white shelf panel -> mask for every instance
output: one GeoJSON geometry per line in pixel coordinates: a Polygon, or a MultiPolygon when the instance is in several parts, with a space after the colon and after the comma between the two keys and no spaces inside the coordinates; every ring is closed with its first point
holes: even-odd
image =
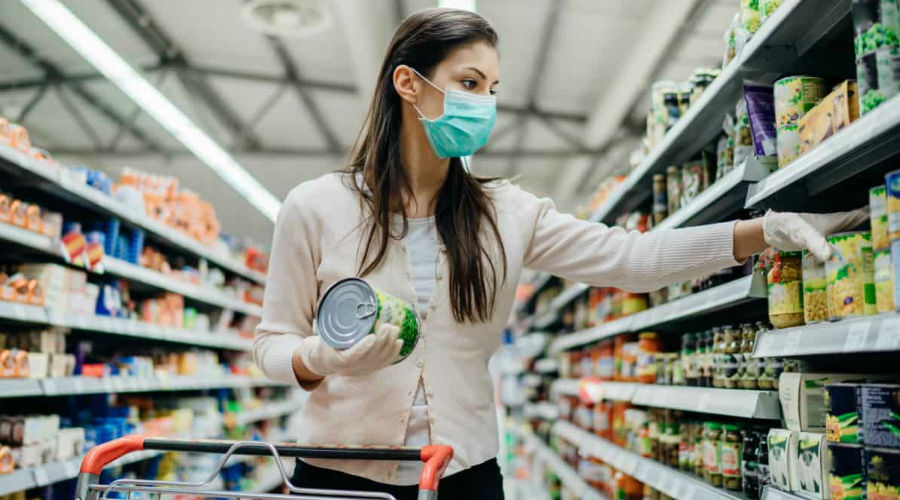
{"type": "Polygon", "coordinates": [[[549,352],[555,354],[576,347],[588,344],[617,334],[646,329],[672,322],[710,313],[748,301],[766,298],[765,289],[760,276],[751,275],[650,309],[589,329],[558,337],[551,344],[549,352]]]}
{"type": "Polygon", "coordinates": [[[544,358],[537,360],[534,364],[534,368],[537,373],[546,374],[551,374],[557,372],[559,368],[559,360],[555,358],[544,358]]]}
{"type": "Polygon", "coordinates": [[[0,474],[0,496],[6,495],[20,491],[30,489],[37,486],[35,482],[31,469],[18,469],[8,474],[0,474]]]}
{"type": "Polygon", "coordinates": [[[254,378],[236,375],[228,375],[214,378],[185,376],[151,377],[135,377],[115,376],[100,378],[75,376],[70,377],[15,381],[9,380],[0,381],[0,398],[8,398],[24,396],[58,396],[91,394],[191,390],[276,386],[286,386],[263,378],[254,378]],[[16,384],[27,384],[28,392],[24,392],[19,385],[20,392],[5,391],[8,383],[16,390],[16,384]],[[40,390],[35,390],[33,384],[37,384],[40,390]]]}
{"type": "Polygon", "coordinates": [[[251,351],[253,343],[252,339],[241,337],[235,333],[225,332],[211,332],[169,328],[142,322],[117,318],[68,314],[61,315],[42,307],[37,306],[0,301],[0,319],[51,325],[101,333],[175,342],[207,347],[246,351],[251,351]]]}
{"type": "Polygon", "coordinates": [[[754,349],[754,357],[783,357],[870,352],[887,352],[900,350],[900,313],[887,313],[881,315],[849,319],[831,323],[824,323],[762,332],[758,334],[754,349]]]}
{"type": "Polygon", "coordinates": [[[640,456],[602,439],[591,433],[582,430],[567,422],[559,421],[553,426],[554,433],[572,443],[577,443],[581,451],[606,462],[612,466],[663,492],[677,500],[695,500],[701,498],[705,500],[745,500],[741,495],[711,486],[695,476],[681,472],[640,456]]]}
{"type": "Polygon", "coordinates": [[[761,498],[761,500],[810,500],[809,498],[775,488],[768,485],[763,487],[761,498]]]}
{"type": "Polygon", "coordinates": [[[591,379],[557,379],[551,386],[551,394],[588,398],[595,403],[605,400],[629,401],[636,405],[681,410],[699,413],[759,419],[780,419],[781,415],[777,391],[768,391],[677,386],[602,381],[591,379]]]}
{"type": "Polygon", "coordinates": [[[631,401],[633,404],[710,414],[759,419],[780,419],[781,413],[777,391],[766,391],[735,389],[725,389],[644,384],[637,384],[631,401]]]}
{"type": "Polygon", "coordinates": [[[789,189],[802,183],[806,195],[815,194],[840,183],[852,176],[871,167],[900,152],[900,96],[895,96],[788,165],[778,170],[750,188],[746,203],[747,207],[765,208],[771,206],[776,198],[782,195],[777,206],[782,208],[794,206],[801,210],[807,201],[805,196],[787,196],[789,189]]]}
{"type": "Polygon", "coordinates": [[[561,482],[579,498],[583,500],[606,500],[606,497],[602,495],[591,487],[579,477],[576,471],[563,461],[561,457],[535,436],[532,434],[525,434],[523,437],[529,447],[533,449],[535,453],[535,459],[543,463],[558,476],[561,482]]]}
{"type": "Polygon", "coordinates": [[[0,398],[39,396],[43,395],[43,390],[40,381],[32,379],[0,379],[0,398]]]}
{"type": "Polygon", "coordinates": [[[523,417],[527,419],[539,419],[551,421],[556,421],[559,417],[559,409],[555,404],[545,401],[538,403],[526,403],[523,407],[523,417]]]}
{"type": "Polygon", "coordinates": [[[265,274],[250,269],[245,265],[225,253],[206,246],[187,236],[108,196],[84,184],[73,182],[69,176],[48,167],[43,163],[5,145],[0,145],[0,162],[27,172],[41,179],[40,188],[61,198],[102,213],[108,214],[155,234],[158,238],[174,246],[211,262],[232,272],[259,283],[265,283],[265,274]]]}
{"type": "Polygon", "coordinates": [[[246,314],[256,316],[261,316],[261,307],[246,302],[234,297],[227,295],[221,291],[211,287],[197,285],[179,280],[173,277],[118,259],[106,256],[103,261],[105,272],[183,295],[189,298],[213,305],[229,309],[246,314]]]}
{"type": "Polygon", "coordinates": [[[41,252],[58,254],[51,238],[44,235],[9,224],[4,222],[0,222],[0,240],[6,240],[41,252]]]}

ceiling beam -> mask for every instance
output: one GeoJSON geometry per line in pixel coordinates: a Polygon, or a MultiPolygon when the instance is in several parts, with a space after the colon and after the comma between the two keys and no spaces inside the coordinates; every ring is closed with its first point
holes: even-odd
{"type": "Polygon", "coordinates": [[[41,86],[37,90],[23,107],[16,118],[16,122],[22,124],[26,118],[34,108],[46,94],[49,86],[49,83],[45,81],[45,84],[41,86]]]}
{"type": "Polygon", "coordinates": [[[179,80],[188,92],[199,98],[212,113],[214,117],[230,131],[233,137],[241,137],[247,147],[258,148],[261,144],[259,138],[246,127],[237,113],[232,108],[209,83],[205,75],[193,71],[185,53],[160,26],[150,13],[136,0],[106,0],[107,2],[156,55],[160,63],[172,63],[179,80]]]}
{"type": "Polygon", "coordinates": [[[324,139],[329,150],[337,152],[343,150],[336,135],[325,119],[324,115],[312,95],[307,88],[299,84],[302,79],[299,69],[281,39],[270,36],[266,36],[283,68],[288,82],[292,85],[300,99],[303,103],[324,139]]]}
{"type": "Polygon", "coordinates": [[[377,78],[386,48],[389,44],[397,25],[397,17],[403,6],[401,1],[391,5],[394,0],[342,0],[329,3],[344,33],[353,70],[353,75],[360,114],[364,113],[375,88],[377,78]]]}
{"type": "MultiPolygon", "coordinates": [[[[669,47],[673,45],[688,18],[702,0],[665,0],[648,9],[647,18],[642,21],[642,29],[631,38],[636,41],[629,53],[619,59],[624,62],[599,97],[588,117],[583,138],[586,148],[604,151],[610,142],[622,135],[623,129],[622,125],[637,100],[645,91],[669,47]]],[[[563,199],[573,193],[578,184],[597,163],[593,161],[571,161],[560,177],[554,192],[554,198],[563,199]]]]}
{"type": "Polygon", "coordinates": [[[141,142],[147,147],[153,150],[160,150],[161,146],[144,132],[133,124],[129,124],[126,119],[105,102],[77,82],[66,81],[66,74],[54,64],[43,58],[29,45],[6,28],[4,25],[0,24],[0,41],[22,57],[22,58],[43,71],[45,75],[43,81],[58,82],[64,84],[78,97],[112,122],[125,127],[133,137],[141,142]]]}
{"type": "MultiPolygon", "coordinates": [[[[534,68],[528,80],[528,87],[526,91],[526,109],[535,109],[542,76],[545,70],[549,52],[557,29],[560,14],[565,4],[565,0],[550,0],[550,11],[542,29],[534,68]]],[[[529,124],[526,117],[519,129],[513,147],[513,151],[520,154],[511,157],[506,169],[506,176],[511,177],[515,174],[521,157],[520,153],[525,144],[529,124]]]]}

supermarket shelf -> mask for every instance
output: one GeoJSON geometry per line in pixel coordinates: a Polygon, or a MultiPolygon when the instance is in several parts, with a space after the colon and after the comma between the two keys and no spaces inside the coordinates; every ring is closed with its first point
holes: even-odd
{"type": "Polygon", "coordinates": [[[254,340],[227,332],[210,332],[171,328],[138,321],[110,317],[67,314],[59,314],[44,307],[0,301],[0,320],[8,320],[51,325],[74,329],[114,335],[119,335],[188,344],[199,346],[244,351],[251,351],[254,340]]]}
{"type": "Polygon", "coordinates": [[[103,265],[106,272],[165,290],[181,294],[189,298],[213,305],[229,309],[246,314],[256,316],[261,316],[261,307],[227,295],[220,290],[210,287],[192,284],[150,269],[145,268],[126,261],[106,256],[103,261],[103,265]]]}
{"type": "Polygon", "coordinates": [[[649,385],[637,385],[632,400],[632,404],[702,413],[747,418],[776,420],[782,418],[777,391],[767,391],[736,389],[726,389],[674,386],[649,385]]]}
{"type": "Polygon", "coordinates": [[[286,401],[268,402],[261,408],[254,410],[248,410],[237,413],[235,420],[235,425],[246,425],[254,422],[267,420],[284,416],[300,410],[303,405],[303,401],[299,399],[291,399],[286,401]]]}
{"type": "Polygon", "coordinates": [[[0,222],[0,240],[8,241],[45,253],[59,254],[54,244],[52,239],[44,235],[9,224],[0,222]]]}
{"type": "Polygon", "coordinates": [[[232,272],[259,283],[265,283],[265,275],[248,267],[230,256],[215,250],[149,217],[145,214],[134,210],[130,207],[82,183],[74,182],[65,171],[47,167],[45,163],[30,157],[6,145],[0,145],[0,165],[16,171],[24,171],[38,178],[38,187],[47,192],[78,205],[100,213],[116,217],[153,234],[160,240],[211,262],[232,272]]]}
{"type": "Polygon", "coordinates": [[[795,63],[822,39],[832,36],[830,28],[840,22],[849,19],[849,0],[820,0],[813,2],[798,0],[786,0],[747,43],[739,58],[731,62],[669,131],[662,140],[609,196],[604,204],[590,216],[592,221],[612,223],[617,215],[634,209],[647,200],[651,194],[650,186],[652,174],[663,173],[667,166],[685,161],[698,152],[720,132],[722,119],[727,111],[732,111],[740,95],[744,78],[764,82],[770,75],[783,72],[785,68],[795,67],[795,63]]]}
{"type": "Polygon", "coordinates": [[[700,498],[707,500],[746,500],[741,495],[711,486],[695,476],[681,472],[626,450],[591,433],[582,430],[567,422],[559,421],[553,426],[554,433],[572,443],[577,443],[581,451],[606,462],[617,469],[622,471],[678,500],[694,500],[700,498]]]}
{"type": "Polygon", "coordinates": [[[34,475],[30,469],[18,469],[8,474],[0,474],[0,496],[2,496],[36,487],[34,475]]]}
{"type": "Polygon", "coordinates": [[[728,389],[611,382],[587,379],[559,379],[551,385],[551,393],[588,398],[594,403],[607,400],[629,401],[636,405],[687,411],[699,413],[758,419],[780,419],[781,413],[777,391],[767,391],[736,389],[728,389]]]}
{"type": "Polygon", "coordinates": [[[527,419],[541,419],[551,421],[556,421],[559,417],[559,409],[555,404],[545,401],[538,403],[527,403],[522,407],[523,417],[527,419]]]}
{"type": "Polygon", "coordinates": [[[549,306],[549,310],[536,319],[533,325],[534,329],[542,330],[546,329],[553,325],[558,319],[560,311],[588,290],[590,286],[583,283],[576,283],[562,290],[559,296],[554,299],[549,306]]]}
{"type": "Polygon", "coordinates": [[[764,299],[766,295],[762,277],[754,274],[659,306],[589,329],[562,336],[551,342],[549,353],[555,354],[565,350],[584,345],[618,334],[636,330],[641,330],[671,322],[711,313],[726,307],[730,307],[751,300],[764,299]]]}
{"type": "Polygon", "coordinates": [[[101,378],[85,377],[80,376],[44,379],[39,381],[27,380],[0,380],[0,398],[32,396],[60,396],[109,393],[124,393],[166,391],[186,391],[225,388],[261,387],[270,386],[284,386],[285,384],[277,383],[267,379],[235,375],[229,375],[215,378],[187,376],[143,377],[114,376],[101,378]],[[33,383],[38,383],[39,390],[34,388],[33,383]]]}
{"type": "Polygon", "coordinates": [[[534,364],[534,368],[537,373],[545,374],[549,374],[557,372],[559,367],[559,363],[558,359],[554,358],[543,358],[538,360],[534,364]]]}
{"type": "Polygon", "coordinates": [[[767,485],[762,488],[761,500],[809,500],[808,498],[788,492],[767,485]]]}
{"type": "Polygon", "coordinates": [[[803,208],[807,196],[817,194],[844,181],[856,174],[880,164],[885,160],[900,153],[900,96],[895,96],[787,166],[775,172],[750,188],[746,203],[747,207],[765,208],[775,205],[778,209],[803,208]]]}
{"type": "Polygon", "coordinates": [[[653,228],[653,230],[662,230],[695,225],[716,221],[726,215],[734,213],[744,207],[747,193],[751,183],[758,182],[771,172],[775,164],[774,158],[762,158],[752,157],[707,188],[688,204],[669,216],[653,228]]]}
{"type": "Polygon", "coordinates": [[[753,353],[754,357],[785,357],[811,355],[851,353],[896,351],[900,350],[900,313],[888,313],[876,316],[855,318],[832,323],[825,323],[761,332],[757,336],[753,353]]]}
{"type": "Polygon", "coordinates": [[[579,477],[578,473],[562,460],[560,456],[552,450],[538,438],[532,434],[526,434],[522,436],[528,446],[535,450],[535,459],[543,463],[558,476],[561,482],[578,498],[584,500],[605,500],[607,498],[589,486],[579,477]]]}

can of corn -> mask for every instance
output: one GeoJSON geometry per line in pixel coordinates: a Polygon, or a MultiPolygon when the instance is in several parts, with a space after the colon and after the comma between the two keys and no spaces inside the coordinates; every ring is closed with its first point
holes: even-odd
{"type": "Polygon", "coordinates": [[[894,298],[893,294],[894,288],[891,263],[891,256],[889,248],[873,251],[874,257],[874,284],[875,288],[877,313],[893,312],[895,308],[894,298]]]}
{"type": "Polygon", "coordinates": [[[366,336],[374,333],[380,324],[392,324],[400,329],[398,336],[403,342],[399,357],[395,363],[404,360],[414,349],[419,337],[419,325],[417,316],[412,305],[405,301],[376,289],[360,278],[347,278],[334,283],[325,293],[319,302],[316,320],[317,332],[325,343],[334,348],[341,350],[350,348],[366,336]]]}
{"type": "Polygon", "coordinates": [[[888,248],[890,243],[888,231],[888,218],[886,208],[886,191],[885,186],[881,185],[870,189],[869,194],[870,222],[872,233],[872,242],[874,251],[888,248]]]}
{"type": "Polygon", "coordinates": [[[875,297],[873,252],[871,244],[871,236],[869,232],[849,232],[832,235],[828,239],[834,250],[833,255],[826,264],[829,310],[832,319],[838,319],[875,314],[877,309],[875,297]]]}

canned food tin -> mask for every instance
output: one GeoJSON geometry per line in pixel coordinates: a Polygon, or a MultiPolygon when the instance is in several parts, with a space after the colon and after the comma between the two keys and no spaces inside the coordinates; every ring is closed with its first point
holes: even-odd
{"type": "Polygon", "coordinates": [[[350,348],[366,336],[374,333],[379,324],[392,324],[400,329],[398,336],[403,342],[398,362],[406,358],[414,349],[419,336],[419,323],[413,307],[405,301],[376,289],[360,278],[347,278],[334,283],[325,293],[319,303],[316,324],[317,330],[322,340],[332,347],[341,350],[350,348]]]}
{"type": "Polygon", "coordinates": [[[829,314],[835,319],[875,314],[876,310],[874,279],[874,267],[870,232],[849,232],[836,234],[829,237],[828,241],[834,248],[834,254],[826,264],[828,293],[829,297],[829,314]]]}
{"type": "Polygon", "coordinates": [[[774,264],[767,274],[767,286],[768,308],[769,320],[775,328],[783,328],[802,325],[804,321],[801,258],[801,252],[777,252],[774,257],[774,264]]]}
{"type": "Polygon", "coordinates": [[[887,215],[888,233],[888,239],[892,241],[896,239],[900,239],[900,169],[886,174],[885,179],[885,207],[887,215]]]}
{"type": "Polygon", "coordinates": [[[876,298],[877,313],[893,312],[895,308],[893,293],[894,288],[891,263],[890,249],[874,250],[874,282],[876,298]]]}
{"type": "Polygon", "coordinates": [[[824,80],[816,77],[802,76],[791,76],[779,80],[774,83],[774,98],[776,126],[797,125],[799,120],[823,98],[825,87],[824,80]]]}
{"type": "Polygon", "coordinates": [[[776,144],[777,164],[780,169],[787,165],[800,155],[801,144],[797,125],[793,124],[789,124],[776,127],[776,144]]]}
{"type": "Polygon", "coordinates": [[[877,186],[870,189],[869,194],[870,221],[872,232],[872,239],[873,249],[876,250],[888,248],[890,241],[888,234],[888,219],[886,209],[886,191],[884,186],[877,186]]]}

